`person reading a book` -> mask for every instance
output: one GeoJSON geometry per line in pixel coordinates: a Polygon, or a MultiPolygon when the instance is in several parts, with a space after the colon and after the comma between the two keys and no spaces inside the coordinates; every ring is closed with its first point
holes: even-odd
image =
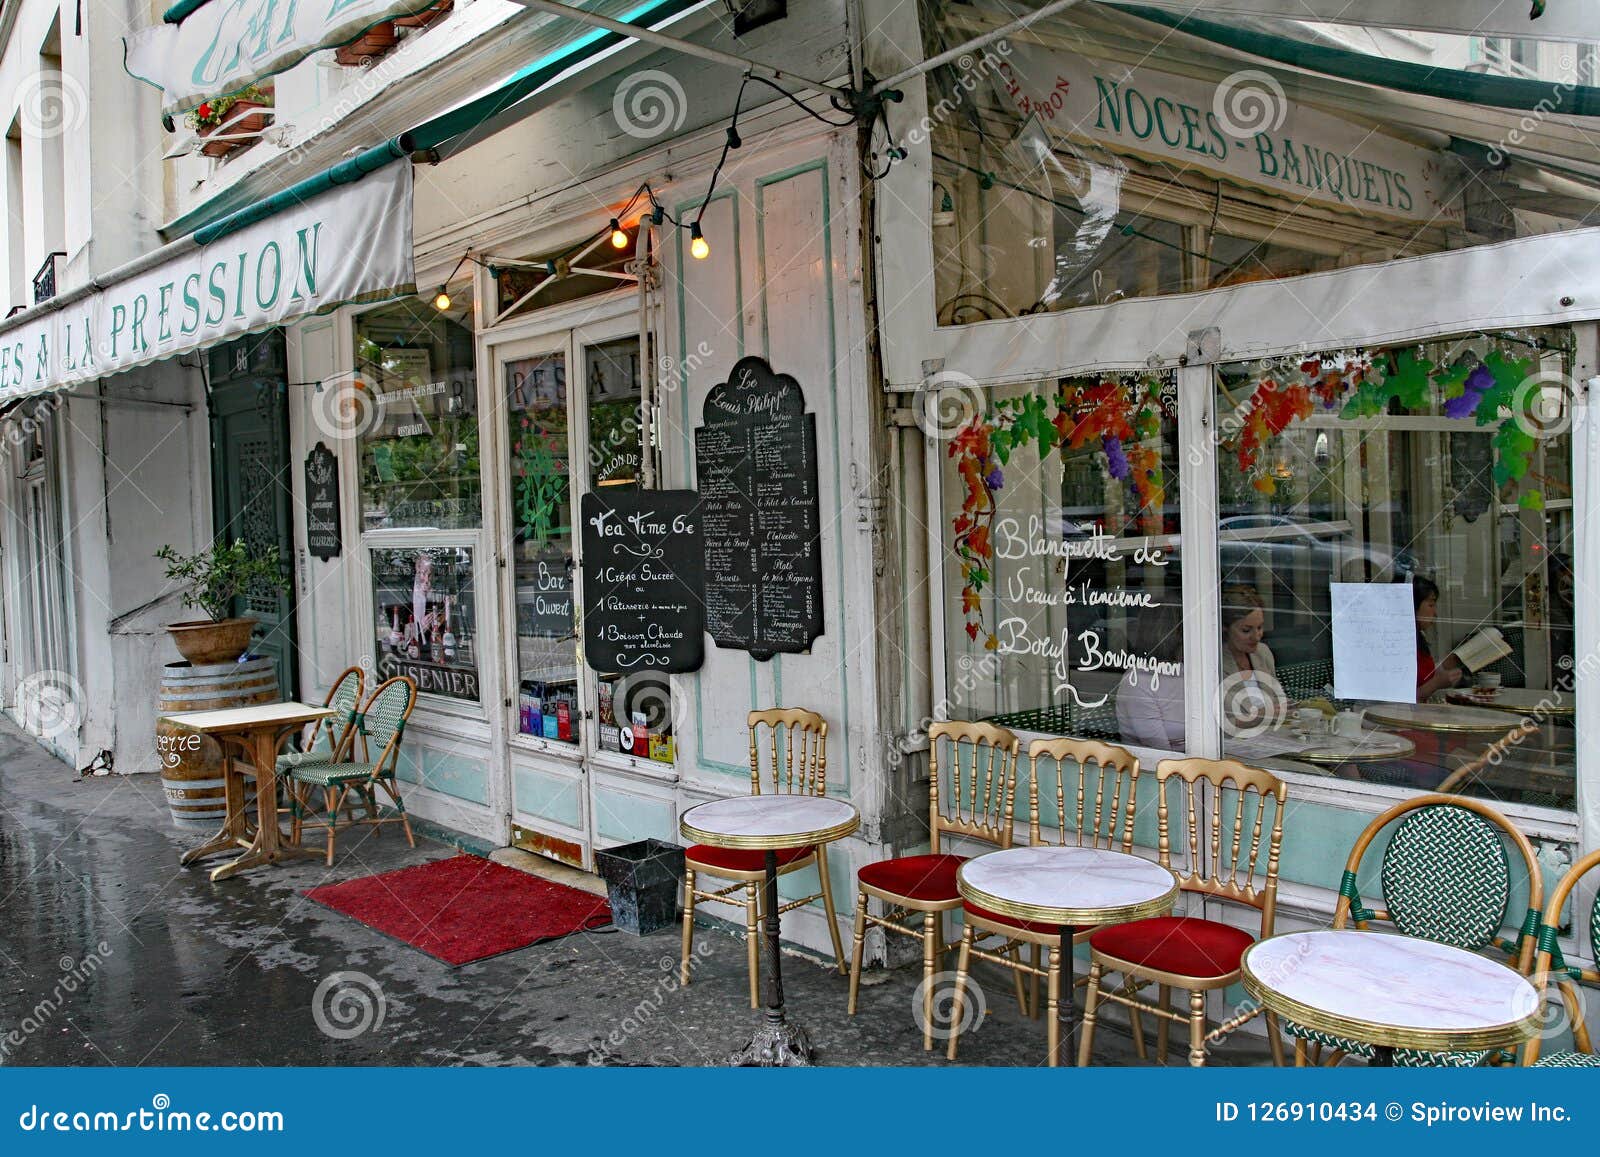
{"type": "Polygon", "coordinates": [[[1411,582],[1417,638],[1417,702],[1426,702],[1436,693],[1457,686],[1466,674],[1466,669],[1454,653],[1447,654],[1442,661],[1436,662],[1426,634],[1436,625],[1439,590],[1433,581],[1421,576],[1414,576],[1411,582]]]}

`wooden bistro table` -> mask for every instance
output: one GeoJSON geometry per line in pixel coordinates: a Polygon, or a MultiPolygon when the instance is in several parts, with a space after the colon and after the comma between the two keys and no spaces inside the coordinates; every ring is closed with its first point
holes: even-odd
{"type": "MultiPolygon", "coordinates": [[[[1403,935],[1357,930],[1320,930],[1282,934],[1255,943],[1243,955],[1241,980],[1246,991],[1264,1007],[1303,1026],[1372,1045],[1374,1066],[1392,1066],[1396,1047],[1443,1053],[1519,1046],[1539,1030],[1539,995],[1528,981],[1505,965],[1456,947],[1403,935]]],[[[1302,1059],[1306,1042],[1296,1039],[1296,1060],[1302,1059]]]]}
{"type": "Polygon", "coordinates": [[[180,856],[180,864],[186,866],[203,857],[243,846],[244,854],[212,870],[209,878],[218,882],[248,868],[277,862],[289,855],[321,856],[321,850],[303,849],[282,842],[276,815],[276,765],[278,752],[284,738],[310,722],[335,714],[331,708],[292,701],[216,710],[172,714],[161,717],[172,725],[211,736],[222,746],[226,762],[224,778],[226,810],[223,826],[212,839],[180,856]],[[232,765],[239,753],[253,766],[257,790],[258,821],[253,837],[246,830],[243,786],[232,765]]]}
{"type": "Polygon", "coordinates": [[[986,853],[969,860],[958,869],[957,884],[960,896],[978,906],[1018,919],[1059,926],[1061,971],[1056,1048],[1048,1063],[1056,1067],[1077,1054],[1074,1042],[1075,1016],[1074,936],[1079,929],[1164,915],[1171,911],[1179,889],[1177,878],[1166,868],[1136,856],[1111,850],[1072,846],[1033,846],[986,853]]]}
{"type": "Polygon", "coordinates": [[[729,1064],[745,1067],[790,1067],[810,1065],[815,1051],[804,1028],[786,1020],[781,970],[777,850],[836,841],[855,831],[861,819],[856,809],[844,801],[819,796],[781,794],[761,796],[745,796],[712,801],[692,807],[680,817],[682,835],[696,842],[717,847],[765,851],[765,875],[763,893],[767,966],[764,1021],[744,1047],[730,1057],[729,1064]]]}

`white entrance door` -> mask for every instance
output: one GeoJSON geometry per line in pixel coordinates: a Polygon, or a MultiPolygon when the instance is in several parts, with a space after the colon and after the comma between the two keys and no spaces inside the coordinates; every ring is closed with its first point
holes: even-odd
{"type": "Polygon", "coordinates": [[[604,790],[596,792],[595,777],[633,776],[650,786],[671,775],[670,690],[659,675],[654,683],[592,672],[582,663],[579,497],[589,488],[640,486],[644,467],[640,350],[636,310],[611,309],[600,320],[543,332],[524,326],[515,337],[490,341],[495,393],[491,400],[503,483],[497,496],[502,609],[509,629],[503,656],[512,843],[587,868],[596,847],[620,842],[627,834],[604,790]]]}

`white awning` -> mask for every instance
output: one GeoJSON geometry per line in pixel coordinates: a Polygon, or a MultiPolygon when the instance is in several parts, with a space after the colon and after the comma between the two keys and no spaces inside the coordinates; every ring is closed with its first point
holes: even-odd
{"type": "Polygon", "coordinates": [[[356,301],[375,300],[413,292],[412,171],[409,163],[392,163],[347,184],[333,185],[297,204],[203,243],[193,234],[97,282],[47,302],[34,316],[0,333],[0,402],[93,380],[356,301]]]}

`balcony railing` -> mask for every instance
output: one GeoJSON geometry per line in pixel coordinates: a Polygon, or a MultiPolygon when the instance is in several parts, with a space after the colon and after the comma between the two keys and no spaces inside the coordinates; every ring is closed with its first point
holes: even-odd
{"type": "Polygon", "coordinates": [[[32,280],[33,290],[33,304],[37,305],[55,296],[57,292],[57,259],[66,256],[65,251],[56,251],[49,254],[32,280]]]}

